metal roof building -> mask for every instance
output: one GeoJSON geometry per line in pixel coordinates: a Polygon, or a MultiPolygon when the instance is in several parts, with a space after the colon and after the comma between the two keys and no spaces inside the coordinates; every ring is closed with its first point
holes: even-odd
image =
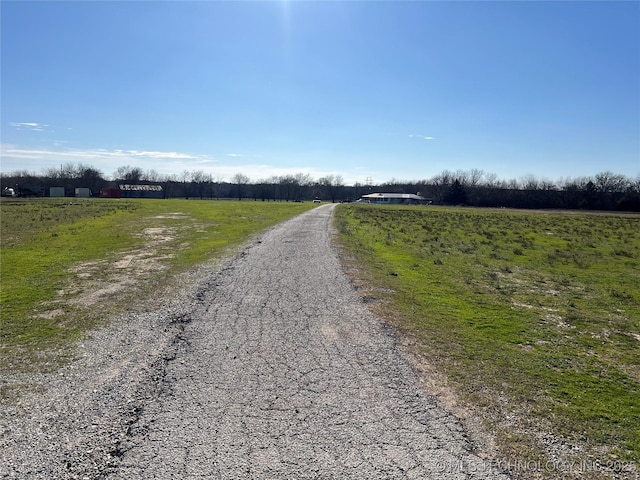
{"type": "Polygon", "coordinates": [[[386,204],[422,204],[428,200],[423,197],[415,194],[395,193],[373,193],[371,194],[363,195],[359,201],[361,203],[386,204]]]}

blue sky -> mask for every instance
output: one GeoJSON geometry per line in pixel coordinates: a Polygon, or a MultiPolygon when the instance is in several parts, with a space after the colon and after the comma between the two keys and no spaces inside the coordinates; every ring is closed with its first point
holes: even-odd
{"type": "Polygon", "coordinates": [[[33,2],[1,1],[1,171],[27,170],[37,172],[69,162],[91,165],[110,175],[125,164],[167,175],[199,170],[223,180],[240,171],[254,180],[292,173],[308,173],[315,178],[330,174],[342,175],[347,183],[396,179],[417,180],[429,178],[444,170],[481,169],[506,180],[531,174],[552,180],[590,175],[607,170],[633,177],[640,175],[640,2],[422,2],[418,1],[136,2],[33,2]]]}

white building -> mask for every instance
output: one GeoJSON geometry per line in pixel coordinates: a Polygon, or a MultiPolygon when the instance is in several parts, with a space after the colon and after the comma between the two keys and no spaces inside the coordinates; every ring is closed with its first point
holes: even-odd
{"type": "Polygon", "coordinates": [[[370,194],[364,195],[357,201],[361,203],[384,204],[419,204],[430,203],[423,197],[415,194],[393,193],[374,193],[370,194]]]}

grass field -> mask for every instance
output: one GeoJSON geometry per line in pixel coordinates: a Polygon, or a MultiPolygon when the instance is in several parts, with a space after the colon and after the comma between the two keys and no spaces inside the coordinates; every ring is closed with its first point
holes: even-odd
{"type": "Polygon", "coordinates": [[[22,371],[42,371],[54,368],[72,352],[70,345],[81,334],[109,315],[130,308],[130,302],[169,284],[176,275],[198,264],[226,254],[264,229],[311,208],[313,204],[218,201],[96,199],[47,199],[3,200],[1,204],[0,277],[0,363],[5,368],[22,371]]]}
{"type": "Polygon", "coordinates": [[[417,338],[422,356],[446,376],[464,404],[482,413],[505,455],[543,455],[540,443],[546,431],[580,446],[579,456],[605,454],[627,461],[640,461],[640,216],[578,213],[554,213],[427,207],[391,207],[344,204],[335,211],[341,242],[359,266],[366,266],[358,275],[375,288],[381,310],[401,328],[417,338]]]}

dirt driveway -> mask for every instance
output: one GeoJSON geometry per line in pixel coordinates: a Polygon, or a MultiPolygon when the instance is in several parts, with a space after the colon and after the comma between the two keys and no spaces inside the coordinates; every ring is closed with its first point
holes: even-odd
{"type": "Polygon", "coordinates": [[[329,235],[333,205],[324,205],[273,228],[220,270],[199,272],[196,290],[180,289],[156,311],[132,315],[95,334],[80,346],[80,359],[51,378],[38,379],[44,389],[2,415],[0,446],[0,478],[164,478],[261,479],[288,478],[417,478],[508,478],[489,468],[489,464],[475,455],[460,423],[422,390],[410,358],[404,355],[393,332],[370,313],[343,273],[329,235]]]}

